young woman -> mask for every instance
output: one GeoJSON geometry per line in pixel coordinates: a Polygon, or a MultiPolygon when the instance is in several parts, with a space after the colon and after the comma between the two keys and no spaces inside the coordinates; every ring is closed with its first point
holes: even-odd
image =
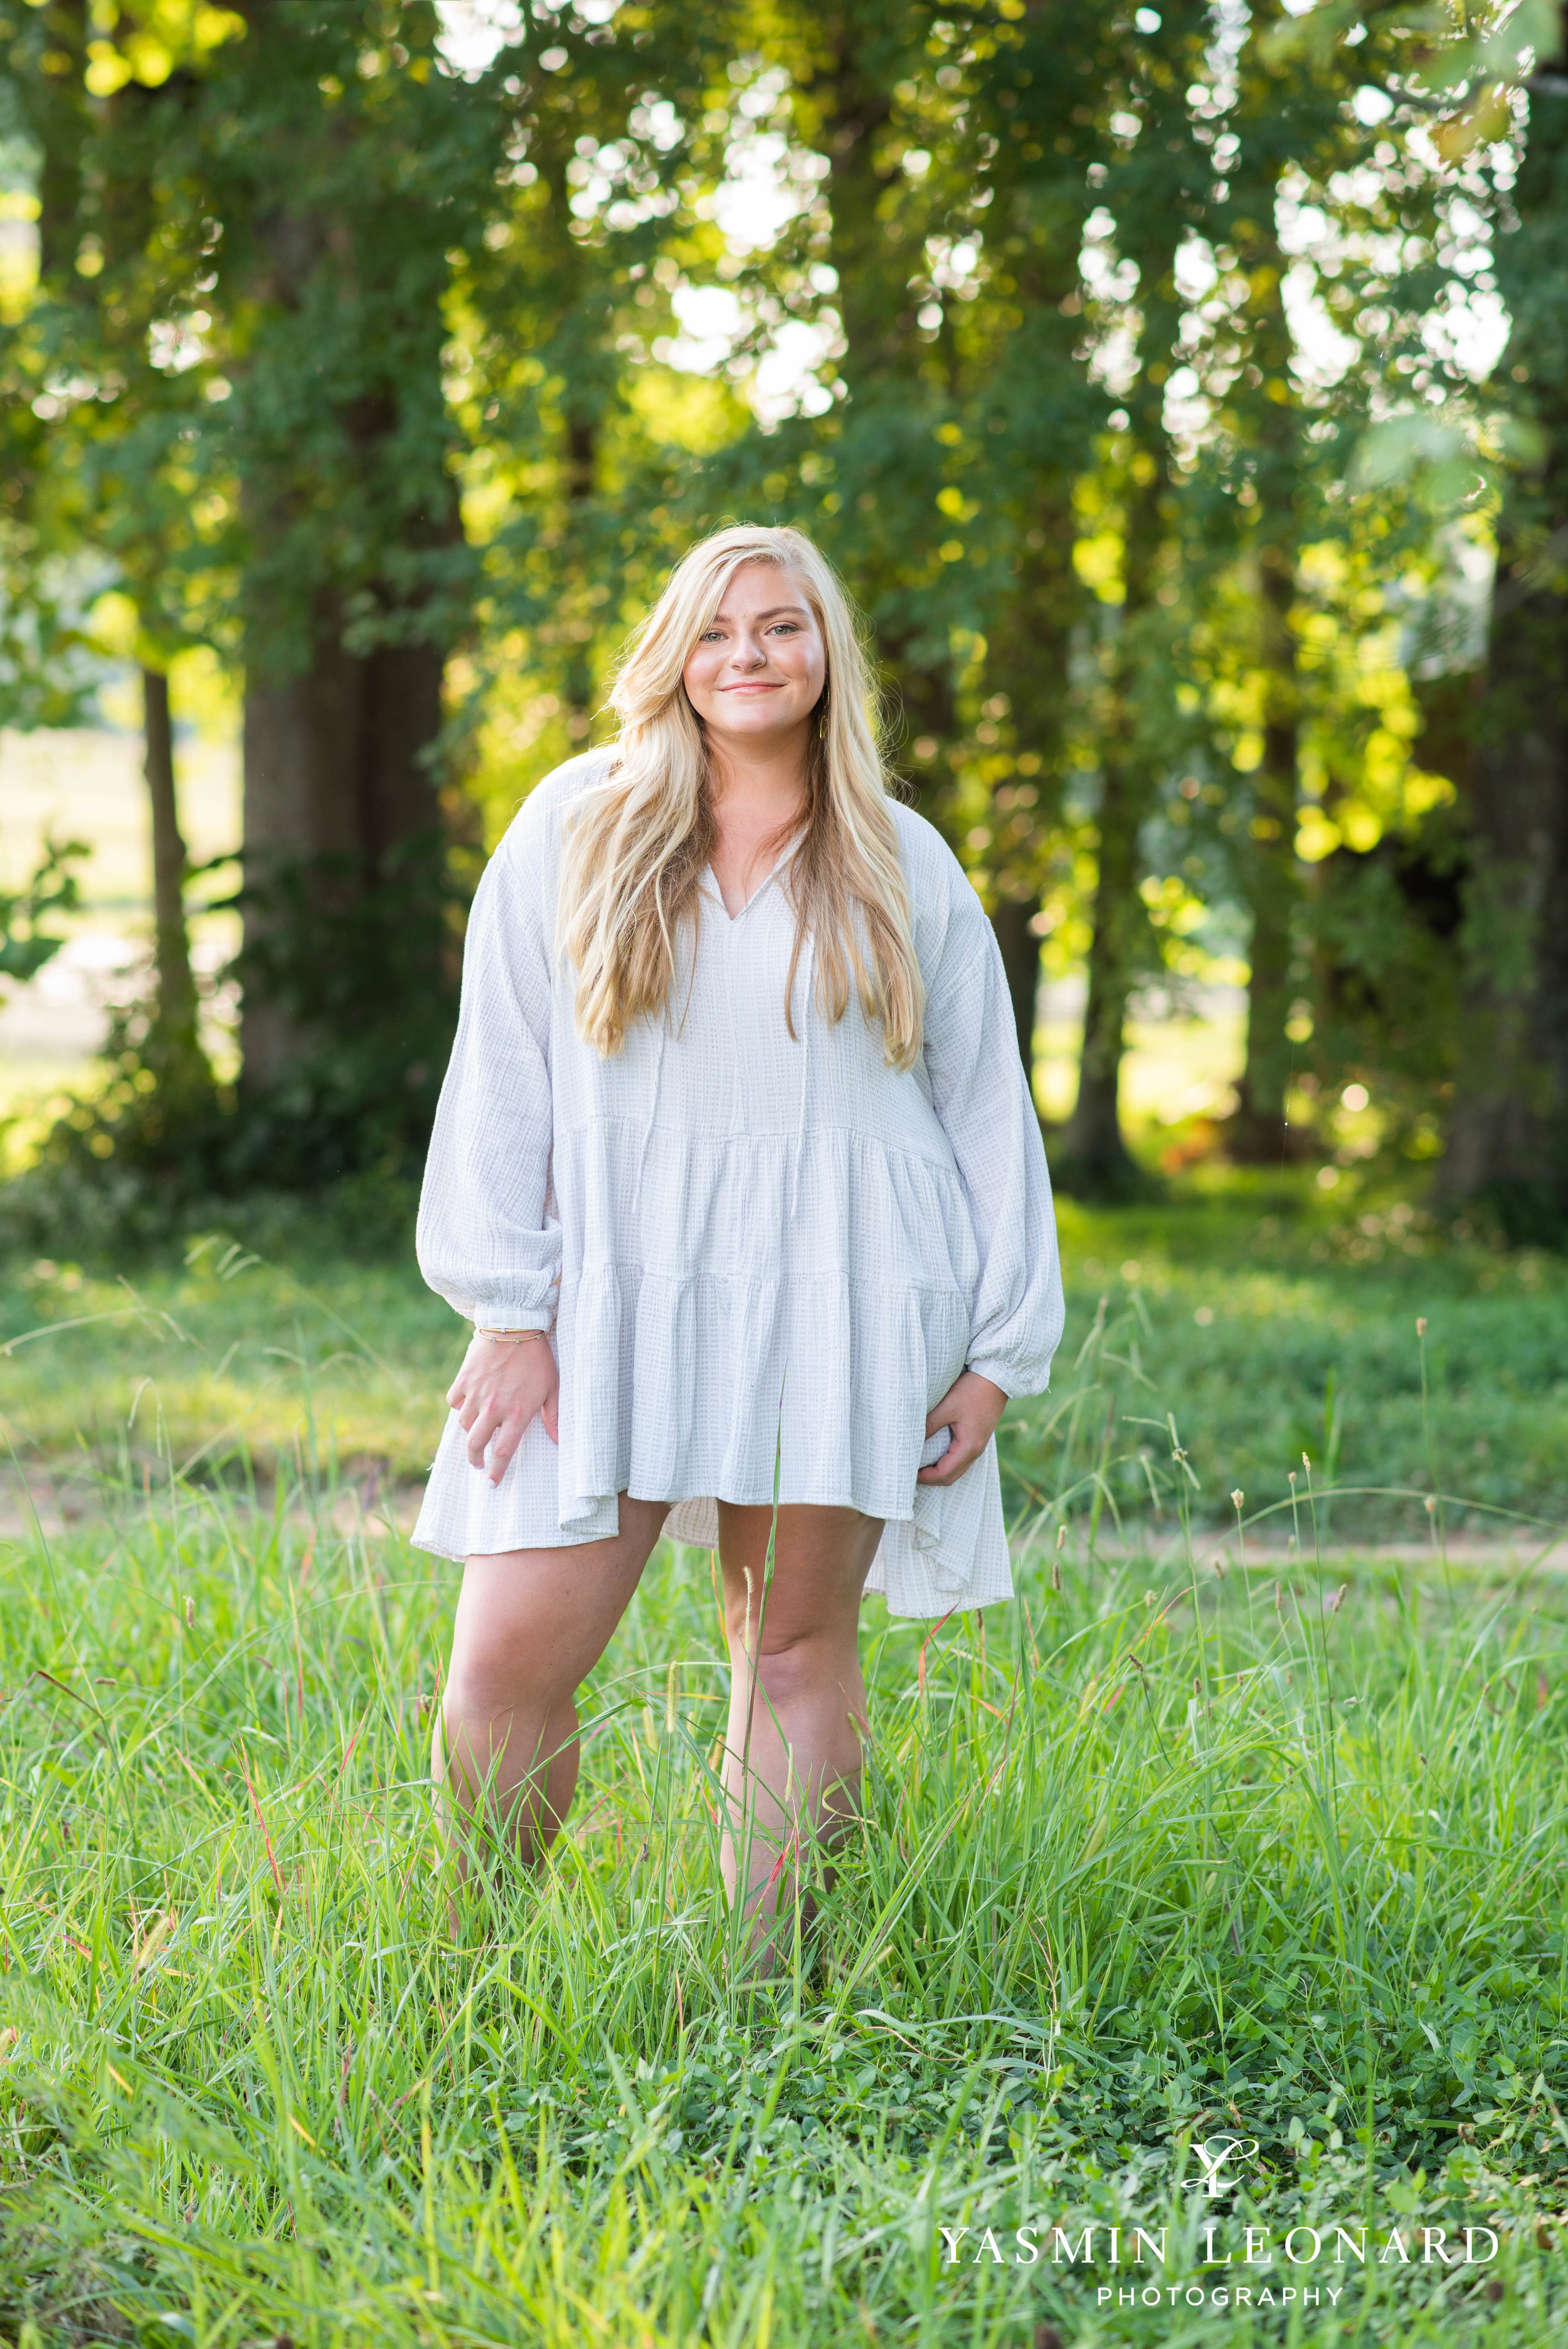
{"type": "Polygon", "coordinates": [[[934,1617],[1012,1596],[994,1433],[1008,1396],[1042,1391],[1064,1318],[1048,1178],[996,943],[973,887],[934,829],[893,798],[873,732],[872,684],[843,590],[799,532],[742,526],[717,533],[686,555],[633,645],[614,695],[618,739],[559,768],[532,792],[482,876],[468,932],[460,1020],[425,1178],[417,1246],[424,1278],[475,1326],[413,1540],[465,1564],[434,1763],[459,1813],[489,1796],[528,1859],[559,1830],[578,1775],[574,1692],[603,1652],[661,1535],[718,1549],[733,1679],[725,1761],[727,1882],[746,1899],[754,1934],[767,1936],[791,1838],[830,1836],[857,1805],[867,1702],[856,1647],[861,1594],[880,1590],[895,1614],[934,1617]]]}

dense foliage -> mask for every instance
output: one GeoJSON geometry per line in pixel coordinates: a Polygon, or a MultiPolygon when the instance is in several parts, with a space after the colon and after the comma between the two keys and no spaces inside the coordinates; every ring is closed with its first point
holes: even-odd
{"type": "MultiPolygon", "coordinates": [[[[309,972],[289,926],[378,898],[404,846],[440,823],[463,856],[556,757],[592,738],[615,647],[691,533],[737,512],[804,523],[842,566],[875,627],[901,770],[966,862],[996,922],[1027,1051],[1040,960],[1088,973],[1078,1104],[1057,1151],[1065,1179],[1112,1190],[1131,1179],[1118,1078],[1136,991],[1246,962],[1247,1050],[1226,1147],[1276,1166],[1351,1081],[1375,1092],[1384,1146],[1426,1159],[1498,1083],[1525,1109],[1458,1187],[1524,1186],[1550,1224],[1561,1176],[1555,906],[1568,865],[1568,788],[1557,709],[1563,515],[1553,379],[1562,274],[1542,264],[1563,225],[1560,12],[1545,0],[1422,16],[1341,4],[912,7],[525,6],[505,19],[380,0],[259,0],[231,11],[180,0],[6,0],[0,105],[17,207],[37,217],[36,270],[5,292],[3,708],[23,724],[67,709],[114,629],[152,678],[198,643],[243,670],[246,761],[244,1077],[232,1094],[149,1050],[168,1178],[211,1167],[211,1120],[257,1120],[298,1175],[330,1173],[356,1110],[346,1093],[314,1158],[298,1070],[329,1061],[334,988],[269,993],[269,971],[309,972]],[[1532,895],[1519,876],[1510,781],[1521,728],[1544,742],[1532,774],[1551,845],[1532,895]],[[1484,581],[1501,526],[1505,565],[1488,686],[1484,581]],[[1500,905],[1518,968],[1492,950],[1500,905]]],[[[418,919],[367,918],[362,1005],[390,1068],[447,922],[436,891],[418,919]]],[[[422,1047],[402,1059],[400,1149],[420,1146],[422,1047]]]]}

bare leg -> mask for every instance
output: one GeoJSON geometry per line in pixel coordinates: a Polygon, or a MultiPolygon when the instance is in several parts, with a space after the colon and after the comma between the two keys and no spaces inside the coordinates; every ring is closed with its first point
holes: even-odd
{"type": "Polygon", "coordinates": [[[559,1830],[575,1791],[579,1763],[574,1692],[605,1651],[662,1529],[667,1506],[622,1496],[616,1537],[570,1547],[515,1551],[468,1558],[457,1609],[449,1669],[433,1737],[432,1764],[447,1837],[459,1879],[467,1873],[467,1823],[485,1791],[502,1828],[525,1862],[534,1862],[559,1830]]]}
{"type": "Polygon", "coordinates": [[[727,1816],[722,1857],[727,1886],[734,1900],[745,1859],[742,1897],[753,1949],[769,1943],[780,1905],[793,1908],[792,1869],[803,1842],[830,1840],[859,1809],[866,1697],[857,1651],[861,1595],[882,1533],[881,1523],[851,1509],[790,1506],[777,1511],[773,1578],[764,1596],[764,1579],[773,1510],[719,1504],[720,1549],[732,1681],[723,1779],[727,1816]]]}

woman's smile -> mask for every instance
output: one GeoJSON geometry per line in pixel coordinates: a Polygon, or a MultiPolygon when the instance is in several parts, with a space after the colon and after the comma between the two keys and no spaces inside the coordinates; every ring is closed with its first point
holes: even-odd
{"type": "Polygon", "coordinates": [[[736,750],[746,759],[755,755],[759,740],[766,741],[793,771],[802,763],[811,719],[826,682],[826,650],[820,616],[790,575],[771,564],[755,563],[739,566],[728,580],[718,609],[701,630],[684,664],[683,680],[689,703],[706,728],[710,755],[717,757],[721,790],[728,750],[726,735],[734,729],[736,750]],[[756,721],[741,715],[753,710],[756,721]]]}

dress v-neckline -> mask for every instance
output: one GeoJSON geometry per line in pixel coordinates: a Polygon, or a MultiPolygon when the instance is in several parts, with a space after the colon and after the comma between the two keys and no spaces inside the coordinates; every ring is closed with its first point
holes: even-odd
{"type": "Polygon", "coordinates": [[[724,900],[723,893],[710,862],[703,869],[699,881],[710,885],[711,892],[729,927],[734,928],[745,916],[794,853],[799,843],[798,833],[783,848],[769,871],[757,885],[737,913],[732,915],[724,900]]]}

